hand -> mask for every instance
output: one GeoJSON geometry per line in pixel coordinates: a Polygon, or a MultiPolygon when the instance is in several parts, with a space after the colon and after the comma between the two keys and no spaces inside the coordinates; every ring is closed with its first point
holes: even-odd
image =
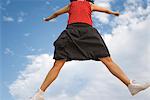
{"type": "Polygon", "coordinates": [[[119,12],[115,12],[113,13],[115,16],[119,16],[121,14],[119,12]]]}
{"type": "Polygon", "coordinates": [[[47,18],[43,18],[43,21],[49,21],[49,19],[47,18]]]}

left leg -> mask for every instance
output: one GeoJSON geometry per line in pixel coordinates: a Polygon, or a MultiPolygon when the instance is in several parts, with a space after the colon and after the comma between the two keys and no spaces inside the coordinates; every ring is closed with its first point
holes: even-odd
{"type": "Polygon", "coordinates": [[[99,58],[100,62],[101,60],[104,65],[105,63],[105,65],[113,75],[117,77],[119,79],[127,86],[130,84],[130,80],[129,79],[117,64],[109,57],[105,57],[103,58],[99,58]]]}
{"type": "Polygon", "coordinates": [[[133,95],[134,95],[141,91],[146,89],[150,87],[150,83],[146,83],[142,84],[136,83],[132,80],[129,80],[127,76],[125,74],[115,62],[109,57],[105,57],[103,58],[99,58],[99,60],[103,62],[112,74],[122,81],[128,88],[132,96],[133,95]]]}

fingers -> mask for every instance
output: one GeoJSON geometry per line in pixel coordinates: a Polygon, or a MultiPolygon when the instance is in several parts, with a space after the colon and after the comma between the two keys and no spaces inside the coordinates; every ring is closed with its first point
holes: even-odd
{"type": "Polygon", "coordinates": [[[48,21],[50,21],[46,18],[41,19],[46,22],[48,21]]]}
{"type": "Polygon", "coordinates": [[[115,17],[116,16],[119,16],[121,14],[118,12],[114,12],[115,17]]]}

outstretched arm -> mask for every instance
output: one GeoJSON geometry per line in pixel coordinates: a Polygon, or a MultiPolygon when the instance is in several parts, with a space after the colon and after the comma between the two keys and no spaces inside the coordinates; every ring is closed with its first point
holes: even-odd
{"type": "Polygon", "coordinates": [[[55,18],[60,15],[68,12],[69,10],[69,5],[71,4],[67,5],[64,7],[58,10],[51,15],[44,19],[44,21],[48,21],[54,18],[55,18]]]}
{"type": "Polygon", "coordinates": [[[112,14],[118,16],[119,16],[119,12],[114,12],[103,7],[101,7],[95,4],[93,4],[91,5],[92,11],[104,12],[105,13],[112,14]]]}

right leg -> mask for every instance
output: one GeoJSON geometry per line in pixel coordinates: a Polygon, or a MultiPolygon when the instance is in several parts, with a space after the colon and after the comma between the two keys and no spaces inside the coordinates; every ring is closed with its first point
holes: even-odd
{"type": "Polygon", "coordinates": [[[45,92],[45,91],[50,84],[56,79],[59,73],[65,62],[65,60],[56,60],[54,63],[53,67],[51,68],[46,77],[40,88],[41,90],[45,92]]]}
{"type": "Polygon", "coordinates": [[[57,77],[61,69],[66,61],[67,60],[55,60],[53,67],[51,68],[46,77],[40,88],[39,90],[38,88],[38,90],[32,98],[31,96],[31,100],[44,100],[44,96],[43,95],[45,91],[48,87],[57,77]]]}

